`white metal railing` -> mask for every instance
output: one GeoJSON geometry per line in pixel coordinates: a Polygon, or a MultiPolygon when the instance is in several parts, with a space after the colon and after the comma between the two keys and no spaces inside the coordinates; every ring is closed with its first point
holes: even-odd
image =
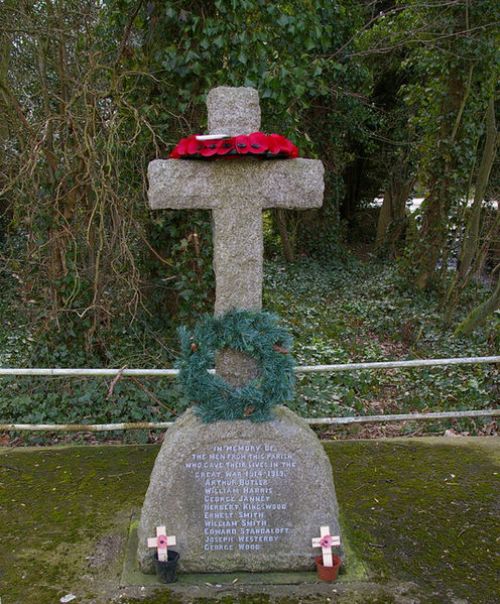
{"type": "MultiPolygon", "coordinates": [[[[439,359],[421,359],[406,361],[390,361],[366,363],[354,363],[308,366],[299,366],[294,369],[298,373],[314,373],[382,369],[435,367],[453,365],[500,363],[500,356],[490,356],[486,357],[474,357],[439,359]]],[[[50,368],[0,368],[0,375],[62,377],[118,377],[137,376],[150,377],[175,377],[179,371],[175,369],[130,369],[50,368]]],[[[362,423],[432,420],[467,417],[495,417],[500,415],[500,409],[482,409],[475,410],[363,416],[320,418],[305,418],[306,422],[311,425],[336,425],[362,423]]],[[[170,427],[174,422],[137,422],[133,423],[98,424],[26,424],[6,423],[0,424],[0,431],[79,431],[96,432],[138,429],[164,429],[170,427]]]]}
{"type": "MultiPolygon", "coordinates": [[[[418,413],[387,415],[357,416],[351,417],[316,418],[304,418],[305,422],[311,425],[344,425],[360,423],[384,423],[389,422],[433,420],[476,417],[495,417],[500,415],[500,409],[494,410],[481,410],[459,411],[418,413]]],[[[141,430],[166,429],[172,426],[174,422],[142,422],[128,423],[101,424],[20,424],[10,423],[0,424],[0,431],[36,431],[99,432],[125,430],[141,430]]]]}
{"type": "MultiPolygon", "coordinates": [[[[500,356],[488,356],[484,357],[471,357],[440,359],[420,359],[405,361],[391,361],[360,363],[353,363],[307,366],[297,366],[294,370],[298,373],[317,373],[398,368],[413,368],[455,365],[500,363],[500,356]]],[[[111,377],[119,375],[123,376],[146,377],[175,377],[180,371],[176,369],[129,369],[125,367],[121,369],[62,368],[0,368],[0,377],[9,375],[22,376],[84,377],[111,377]]],[[[214,373],[214,368],[208,371],[214,373]]]]}

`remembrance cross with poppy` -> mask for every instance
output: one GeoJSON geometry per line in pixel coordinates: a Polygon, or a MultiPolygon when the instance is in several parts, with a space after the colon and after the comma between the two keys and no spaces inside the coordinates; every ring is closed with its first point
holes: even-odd
{"type": "MultiPolygon", "coordinates": [[[[263,235],[262,210],[269,208],[304,209],[317,208],[322,205],[324,187],[322,162],[318,160],[300,158],[259,160],[249,154],[230,161],[222,159],[185,161],[180,159],[154,160],[148,166],[149,189],[147,193],[151,209],[208,209],[212,211],[213,226],[214,266],[216,281],[215,315],[220,315],[232,309],[260,310],[262,306],[263,258],[263,235]]],[[[209,92],[207,99],[209,135],[223,134],[232,137],[254,133],[260,130],[260,110],[258,94],[254,88],[217,87],[209,92]]],[[[238,385],[238,374],[247,378],[254,359],[245,359],[240,356],[217,361],[217,374],[238,385]]]]}

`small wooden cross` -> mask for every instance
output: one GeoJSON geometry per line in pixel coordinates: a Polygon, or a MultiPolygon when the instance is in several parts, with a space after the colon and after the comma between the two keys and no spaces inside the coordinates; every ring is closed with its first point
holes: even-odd
{"type": "Polygon", "coordinates": [[[323,565],[326,567],[333,567],[332,548],[334,546],[340,546],[340,536],[331,536],[329,526],[320,526],[320,537],[312,538],[312,548],[322,547],[323,565]]]}
{"type": "Polygon", "coordinates": [[[166,536],[166,526],[160,526],[156,528],[156,537],[152,538],[148,538],[147,542],[149,548],[157,548],[158,560],[163,562],[168,561],[168,552],[167,547],[169,546],[176,545],[176,536],[166,536]]]}

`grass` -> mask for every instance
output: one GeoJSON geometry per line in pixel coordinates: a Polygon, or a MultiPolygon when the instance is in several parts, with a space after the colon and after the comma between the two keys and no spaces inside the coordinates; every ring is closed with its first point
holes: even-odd
{"type": "MultiPolygon", "coordinates": [[[[498,601],[498,587],[495,575],[495,557],[497,549],[498,486],[500,447],[496,439],[456,439],[452,441],[414,440],[328,442],[324,445],[332,463],[340,508],[343,531],[356,556],[369,571],[369,584],[339,585],[337,602],[381,603],[409,601],[428,604],[467,601],[476,604],[492,604],[498,601]],[[398,599],[406,589],[414,600],[398,599]]],[[[78,604],[109,604],[113,601],[156,603],[192,602],[198,604],[216,602],[213,597],[197,597],[198,591],[146,593],[147,599],[136,600],[135,594],[119,589],[119,578],[131,511],[141,505],[157,449],[153,446],[98,446],[36,449],[0,449],[0,595],[6,604],[51,604],[67,593],[75,593],[78,604]]],[[[325,595],[306,594],[302,596],[276,591],[271,595],[263,589],[262,593],[225,595],[220,601],[230,604],[325,602],[325,595]]]]}
{"type": "Polygon", "coordinates": [[[493,452],[471,446],[450,445],[438,440],[436,444],[418,443],[414,441],[339,443],[328,449],[333,463],[333,452],[340,458],[347,457],[355,468],[345,472],[334,470],[339,499],[341,500],[346,533],[358,552],[363,551],[364,562],[383,580],[417,581],[419,585],[444,598],[461,598],[471,602],[494,602],[498,594],[498,586],[493,568],[497,552],[495,527],[498,510],[498,462],[500,458],[498,445],[493,452]]]}

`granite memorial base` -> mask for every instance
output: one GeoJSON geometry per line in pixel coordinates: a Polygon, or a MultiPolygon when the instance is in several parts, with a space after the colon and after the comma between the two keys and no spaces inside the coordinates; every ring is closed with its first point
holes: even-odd
{"type": "Polygon", "coordinates": [[[155,526],[166,525],[168,534],[176,536],[177,544],[175,548],[180,554],[179,571],[197,573],[214,572],[227,573],[240,571],[257,572],[313,570],[316,551],[310,541],[319,534],[319,526],[328,525],[333,535],[339,535],[338,509],[329,461],[318,438],[305,422],[287,408],[277,407],[273,421],[258,424],[243,420],[203,424],[190,409],[167,432],[153,469],[138,528],[137,558],[141,572],[154,573],[153,553],[147,546],[147,538],[155,534],[155,526]]]}

